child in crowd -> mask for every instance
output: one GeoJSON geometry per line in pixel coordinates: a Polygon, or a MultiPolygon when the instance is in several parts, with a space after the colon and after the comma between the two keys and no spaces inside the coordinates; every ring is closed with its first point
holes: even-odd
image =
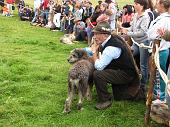
{"type": "Polygon", "coordinates": [[[3,11],[2,15],[6,16],[10,16],[9,9],[8,9],[6,4],[5,3],[3,8],[2,6],[2,11],[3,11]]]}
{"type": "Polygon", "coordinates": [[[67,17],[66,18],[66,34],[71,34],[73,32],[74,22],[74,17],[72,12],[70,10],[69,13],[67,17]]]}

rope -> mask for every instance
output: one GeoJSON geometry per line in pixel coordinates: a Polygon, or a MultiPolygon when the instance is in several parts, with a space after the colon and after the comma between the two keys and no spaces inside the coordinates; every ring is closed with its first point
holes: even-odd
{"type": "MultiPolygon", "coordinates": [[[[156,51],[154,57],[154,61],[157,68],[162,78],[166,85],[166,89],[169,96],[170,96],[170,81],[164,71],[161,69],[159,59],[159,53],[160,47],[159,49],[157,43],[156,45],[156,51]]],[[[142,43],[140,44],[136,42],[135,42],[133,38],[131,38],[133,42],[134,43],[139,47],[146,49],[152,49],[152,47],[151,46],[147,46],[142,43]]]]}
{"type": "Polygon", "coordinates": [[[152,47],[150,46],[145,45],[142,43],[140,43],[140,44],[135,41],[134,40],[131,36],[131,38],[132,42],[138,46],[139,47],[146,49],[152,49],[152,47]]]}
{"type": "Polygon", "coordinates": [[[159,49],[157,43],[156,46],[156,51],[154,57],[155,64],[162,78],[166,85],[166,89],[169,96],[170,94],[170,80],[168,80],[168,78],[164,71],[161,69],[159,61],[159,53],[160,47],[159,49]]]}

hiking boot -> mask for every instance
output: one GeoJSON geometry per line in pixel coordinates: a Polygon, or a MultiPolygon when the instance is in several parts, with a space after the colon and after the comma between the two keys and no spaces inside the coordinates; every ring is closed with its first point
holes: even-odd
{"type": "Polygon", "coordinates": [[[111,106],[112,104],[112,102],[111,101],[107,101],[105,102],[101,102],[95,105],[97,106],[95,107],[98,111],[99,110],[105,109],[111,106]]]}

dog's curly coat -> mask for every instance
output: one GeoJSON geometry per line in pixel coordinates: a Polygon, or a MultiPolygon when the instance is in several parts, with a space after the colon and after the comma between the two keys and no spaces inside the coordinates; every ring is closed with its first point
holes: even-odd
{"type": "Polygon", "coordinates": [[[73,65],[69,72],[68,77],[68,97],[65,102],[64,113],[69,113],[71,110],[71,105],[74,95],[77,89],[78,93],[79,99],[77,106],[77,109],[80,110],[81,110],[82,106],[82,102],[85,96],[89,100],[93,99],[92,98],[91,92],[93,81],[92,77],[94,69],[94,65],[91,59],[88,57],[86,52],[82,49],[74,49],[73,52],[72,50],[68,59],[68,62],[72,64],[74,64],[73,65]]]}

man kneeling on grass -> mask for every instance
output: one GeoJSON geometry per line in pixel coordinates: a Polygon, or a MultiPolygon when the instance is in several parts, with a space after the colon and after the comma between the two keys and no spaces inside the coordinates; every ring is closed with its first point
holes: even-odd
{"type": "Polygon", "coordinates": [[[93,58],[95,66],[95,70],[93,74],[94,81],[96,88],[99,100],[99,104],[98,102],[95,109],[105,109],[111,106],[112,102],[112,98],[114,97],[115,100],[133,100],[144,99],[144,94],[143,92],[140,88],[140,83],[139,74],[135,63],[131,53],[125,42],[118,36],[116,35],[111,35],[110,26],[108,22],[99,22],[93,31],[94,33],[95,46],[93,46],[92,50],[93,54],[92,58],[93,58]],[[107,90],[107,87],[108,83],[112,85],[113,97],[107,90]],[[101,53],[101,55],[99,59],[98,52],[99,50],[101,53]]]}

